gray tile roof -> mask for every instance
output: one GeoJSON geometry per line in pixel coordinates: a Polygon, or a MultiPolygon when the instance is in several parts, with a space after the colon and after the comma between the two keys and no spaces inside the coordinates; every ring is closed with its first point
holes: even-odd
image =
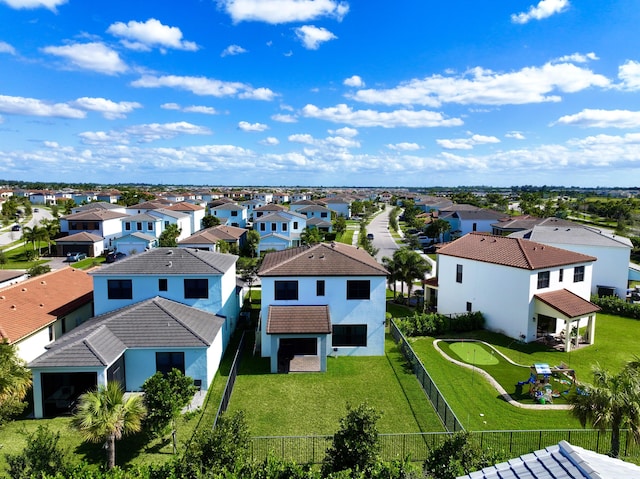
{"type": "Polygon", "coordinates": [[[125,221],[130,221],[128,222],[136,221],[140,221],[145,222],[154,221],[154,222],[159,220],[159,218],[150,214],[145,212],[146,213],[141,213],[129,216],[125,221]]]}
{"type": "Polygon", "coordinates": [[[560,441],[560,443],[532,453],[524,455],[506,462],[494,465],[458,478],[459,479],[617,479],[640,478],[640,467],[630,463],[572,445],[565,441],[560,441]]]}
{"type": "Polygon", "coordinates": [[[28,367],[73,367],[88,366],[101,367],[111,365],[127,348],[206,347],[211,345],[225,321],[222,317],[160,297],[155,297],[103,315],[95,317],[74,329],[53,343],[47,352],[30,363],[28,367]]]}
{"type": "Polygon", "coordinates": [[[629,238],[609,232],[587,227],[577,225],[569,226],[544,226],[536,225],[531,229],[510,234],[510,236],[528,239],[542,243],[567,244],[577,245],[602,246],[620,248],[632,248],[632,244],[629,238]]]}
{"type": "Polygon", "coordinates": [[[183,248],[165,248],[155,248],[145,252],[130,256],[122,260],[103,266],[91,274],[98,275],[116,275],[120,276],[127,275],[186,275],[190,276],[203,275],[221,275],[228,271],[235,263],[238,257],[234,255],[183,248]]]}
{"type": "Polygon", "coordinates": [[[160,215],[166,216],[177,219],[185,218],[190,216],[189,214],[178,211],[174,211],[164,208],[159,208],[154,210],[151,210],[149,214],[157,217],[160,215]]]}

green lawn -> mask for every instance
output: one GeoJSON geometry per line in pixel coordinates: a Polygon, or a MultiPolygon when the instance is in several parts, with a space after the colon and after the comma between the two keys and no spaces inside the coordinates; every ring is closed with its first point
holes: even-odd
{"type": "Polygon", "coordinates": [[[389,337],[386,342],[387,356],[379,357],[348,357],[328,358],[327,373],[281,374],[269,374],[269,360],[248,354],[244,356],[231,400],[230,410],[245,410],[252,436],[324,435],[333,434],[338,428],[340,418],[345,415],[347,403],[355,406],[365,401],[383,414],[378,424],[381,433],[398,433],[428,431],[443,431],[442,426],[433,409],[412,373],[405,369],[402,357],[395,344],[389,337]]]}
{"type": "MultiPolygon", "coordinates": [[[[410,338],[413,347],[439,388],[465,428],[472,430],[515,429],[549,429],[580,428],[579,423],[566,411],[538,411],[526,410],[512,406],[500,399],[496,390],[476,373],[445,360],[432,344],[434,337],[410,338]]],[[[600,313],[597,317],[595,344],[567,353],[551,350],[537,343],[521,344],[501,335],[485,331],[449,336],[454,337],[470,337],[486,341],[518,364],[533,364],[539,362],[558,365],[562,362],[575,369],[578,381],[590,382],[592,378],[591,367],[596,363],[613,370],[619,369],[637,353],[637,338],[640,334],[640,321],[600,313]]],[[[526,380],[526,374],[517,381],[526,380]]]]}

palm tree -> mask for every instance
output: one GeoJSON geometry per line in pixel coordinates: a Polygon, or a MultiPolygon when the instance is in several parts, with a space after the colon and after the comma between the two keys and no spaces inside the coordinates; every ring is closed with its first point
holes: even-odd
{"type": "Polygon", "coordinates": [[[300,238],[303,245],[313,245],[322,242],[322,233],[317,228],[313,227],[305,227],[301,234],[300,238]]]}
{"type": "Polygon", "coordinates": [[[430,264],[417,252],[403,246],[394,252],[391,265],[393,268],[395,277],[394,281],[398,280],[402,282],[402,294],[404,294],[404,285],[406,282],[408,289],[407,297],[411,295],[411,291],[413,287],[413,281],[416,279],[424,279],[425,274],[431,269],[430,264]]]}
{"type": "Polygon", "coordinates": [[[390,273],[387,277],[387,283],[392,286],[393,290],[393,299],[396,300],[396,291],[397,289],[396,284],[399,279],[398,274],[398,266],[395,262],[393,258],[391,258],[384,256],[381,261],[383,266],[390,273]]]}
{"type": "Polygon", "coordinates": [[[141,396],[132,396],[125,400],[123,390],[118,382],[112,381],[105,386],[82,394],[79,399],[79,404],[72,420],[72,425],[79,430],[84,440],[96,443],[106,442],[108,469],[115,467],[115,442],[126,435],[140,431],[142,427],[142,421],[147,412],[141,396]]]}
{"type": "Polygon", "coordinates": [[[578,418],[583,427],[588,423],[603,431],[611,427],[611,446],[609,456],[618,457],[620,448],[620,428],[627,428],[631,430],[636,440],[640,442],[640,359],[629,362],[618,374],[613,374],[598,365],[593,367],[594,385],[587,384],[582,386],[583,390],[569,397],[573,415],[578,418]]]}
{"type": "Polygon", "coordinates": [[[54,243],[53,239],[58,233],[60,229],[60,225],[58,220],[50,220],[46,219],[41,221],[41,225],[46,231],[46,240],[48,244],[48,254],[51,255],[51,244],[54,243]]]}
{"type": "Polygon", "coordinates": [[[26,364],[17,355],[16,348],[5,339],[0,342],[0,363],[2,366],[0,369],[0,425],[14,415],[21,412],[27,404],[23,402],[31,386],[31,374],[30,370],[26,368],[26,364]]]}
{"type": "Polygon", "coordinates": [[[23,238],[25,243],[31,243],[34,251],[36,250],[36,243],[38,243],[38,252],[39,250],[39,246],[41,241],[48,241],[48,234],[46,229],[38,226],[37,224],[32,227],[25,226],[23,229],[23,238]]]}

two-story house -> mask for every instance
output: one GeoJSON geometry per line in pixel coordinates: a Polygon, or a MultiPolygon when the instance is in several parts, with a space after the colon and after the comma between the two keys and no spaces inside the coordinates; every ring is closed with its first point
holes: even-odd
{"type": "Polygon", "coordinates": [[[271,372],[288,371],[296,357],[304,356],[307,364],[313,363],[315,370],[326,371],[328,355],[384,355],[386,283],[387,271],[364,250],[340,243],[321,243],[310,247],[305,246],[266,254],[258,274],[262,285],[262,299],[259,338],[262,357],[270,357],[271,372]]]}
{"type": "Polygon", "coordinates": [[[210,208],[210,212],[212,216],[219,218],[223,225],[245,228],[247,225],[248,215],[247,208],[244,207],[235,203],[226,203],[210,208]]]}
{"type": "Polygon", "coordinates": [[[258,231],[261,237],[259,245],[259,251],[276,250],[286,249],[300,245],[301,235],[307,225],[307,220],[305,216],[297,213],[285,210],[256,218],[254,222],[254,230],[258,231]]]}
{"type": "Polygon", "coordinates": [[[202,229],[202,222],[205,215],[206,211],[205,207],[198,204],[188,202],[180,202],[170,206],[166,207],[167,210],[175,211],[183,213],[189,215],[190,219],[190,230],[191,234],[196,232],[202,229]]]}
{"type": "Polygon", "coordinates": [[[188,375],[203,389],[207,389],[215,374],[239,315],[240,301],[235,272],[236,256],[206,251],[178,248],[156,248],[99,268],[93,272],[95,316],[51,345],[48,351],[28,364],[33,373],[34,411],[36,417],[55,415],[68,410],[78,396],[87,390],[114,380],[119,381],[126,391],[139,391],[145,380],[158,371],[167,372],[174,367],[188,375]]]}
{"type": "Polygon", "coordinates": [[[566,350],[570,349],[569,337],[574,326],[587,326],[586,339],[589,344],[593,343],[595,332],[595,314],[600,308],[589,301],[590,295],[594,257],[524,239],[471,233],[437,249],[437,277],[425,286],[437,289],[437,312],[444,314],[455,314],[478,311],[484,315],[487,329],[499,332],[515,339],[533,341],[540,337],[565,331],[566,350]]]}
{"type": "MultiPolygon", "coordinates": [[[[122,226],[121,221],[129,215],[113,210],[91,208],[65,216],[60,219],[60,231],[67,234],[69,237],[81,233],[88,233],[103,238],[103,248],[110,248],[110,241],[122,236],[122,226]]],[[[89,255],[93,255],[95,251],[90,251],[87,245],[86,251],[78,248],[76,251],[84,252],[89,255]]],[[[67,251],[63,251],[58,254],[66,254],[67,251]]]]}
{"type": "Polygon", "coordinates": [[[239,250],[245,243],[248,230],[231,226],[217,225],[217,226],[198,231],[187,238],[178,242],[178,247],[194,248],[213,251],[218,251],[218,241],[223,241],[231,245],[235,245],[239,250]]]}

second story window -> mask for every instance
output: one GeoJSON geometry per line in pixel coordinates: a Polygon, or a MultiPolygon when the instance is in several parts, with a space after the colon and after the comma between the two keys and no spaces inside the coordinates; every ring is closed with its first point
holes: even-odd
{"type": "Polygon", "coordinates": [[[579,266],[574,268],[574,282],[580,282],[584,281],[585,270],[585,266],[579,266]]]}
{"type": "Polygon", "coordinates": [[[208,280],[205,278],[197,278],[193,279],[184,279],[184,297],[187,299],[204,299],[208,298],[208,280]]]}
{"type": "Polygon", "coordinates": [[[325,280],[317,280],[316,285],[316,295],[319,296],[325,296],[325,280]]]}
{"type": "Polygon", "coordinates": [[[285,280],[281,281],[274,281],[274,300],[298,300],[298,281],[285,280]]]}
{"type": "Polygon", "coordinates": [[[347,300],[370,300],[370,280],[347,280],[347,290],[346,294],[347,300]]]}
{"type": "Polygon", "coordinates": [[[537,284],[537,288],[540,289],[547,288],[549,287],[550,279],[550,272],[548,271],[538,272],[537,284]]]}
{"type": "Polygon", "coordinates": [[[152,222],[148,222],[147,225],[147,229],[148,231],[152,231],[153,229],[153,224],[152,222]]]}
{"type": "Polygon", "coordinates": [[[277,229],[277,224],[275,223],[271,223],[271,231],[275,232],[277,229]]]}
{"type": "Polygon", "coordinates": [[[457,264],[456,267],[456,282],[458,283],[462,283],[463,277],[463,265],[459,264],[457,264]]]}
{"type": "Polygon", "coordinates": [[[559,282],[563,282],[564,269],[563,271],[562,267],[560,270],[559,268],[559,282]]]}
{"type": "Polygon", "coordinates": [[[238,211],[231,211],[231,216],[236,217],[238,216],[238,211]]]}
{"type": "Polygon", "coordinates": [[[266,231],[266,224],[264,223],[260,223],[260,231],[266,231]]]}
{"type": "Polygon", "coordinates": [[[167,291],[168,289],[168,282],[166,278],[160,278],[158,281],[158,290],[161,291],[167,291]]]}
{"type": "Polygon", "coordinates": [[[287,231],[287,225],[288,227],[287,223],[283,223],[282,226],[282,230],[283,232],[287,231]]]}
{"type": "Polygon", "coordinates": [[[142,222],[137,222],[137,225],[136,226],[138,231],[141,231],[142,229],[142,222]]]}
{"type": "Polygon", "coordinates": [[[132,299],[132,280],[124,279],[107,280],[107,284],[108,294],[108,299],[132,299]]]}
{"type": "Polygon", "coordinates": [[[131,229],[131,223],[129,222],[125,222],[125,229],[126,231],[130,231],[131,229]]]}
{"type": "Polygon", "coordinates": [[[296,220],[294,223],[293,221],[293,226],[294,230],[297,230],[299,226],[298,227],[298,223],[296,220]]]}

